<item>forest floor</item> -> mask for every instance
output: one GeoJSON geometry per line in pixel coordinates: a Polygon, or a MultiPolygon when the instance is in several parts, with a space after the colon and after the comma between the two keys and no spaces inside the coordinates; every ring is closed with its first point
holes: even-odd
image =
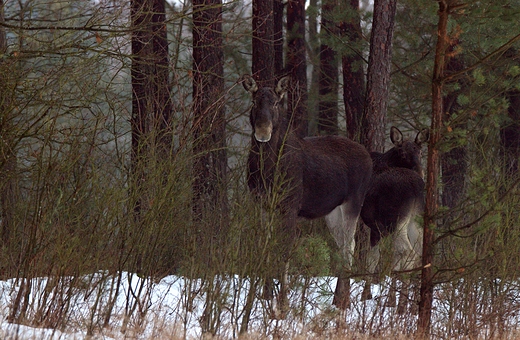
{"type": "MultiPolygon", "coordinates": [[[[175,276],[164,277],[159,283],[127,273],[114,276],[101,272],[83,277],[80,282],[71,278],[65,279],[36,278],[30,281],[30,299],[23,318],[18,315],[16,322],[8,323],[22,282],[14,280],[0,282],[0,339],[115,339],[204,339],[213,337],[203,335],[204,328],[216,334],[215,339],[382,339],[390,337],[398,339],[415,339],[414,332],[417,319],[416,303],[411,303],[406,313],[402,315],[396,314],[396,308],[387,306],[389,280],[372,286],[373,300],[360,302],[364,281],[352,282],[351,292],[352,304],[346,312],[340,312],[331,305],[335,278],[291,278],[290,310],[283,320],[271,317],[276,307],[266,300],[255,297],[249,316],[247,332],[242,333],[244,316],[248,314],[247,301],[251,281],[247,278],[240,278],[236,276],[217,278],[210,284],[175,276]]],[[[436,290],[432,321],[432,338],[444,339],[453,338],[450,334],[458,334],[456,338],[479,339],[500,338],[515,339],[518,335],[520,302],[514,301],[517,311],[501,317],[500,329],[493,329],[484,322],[480,322],[482,329],[468,331],[466,325],[468,319],[480,317],[475,315],[450,315],[456,308],[449,307],[461,297],[454,294],[450,303],[444,301],[446,290],[436,290]]],[[[488,317],[485,311],[487,307],[482,306],[482,317],[488,317]]]]}

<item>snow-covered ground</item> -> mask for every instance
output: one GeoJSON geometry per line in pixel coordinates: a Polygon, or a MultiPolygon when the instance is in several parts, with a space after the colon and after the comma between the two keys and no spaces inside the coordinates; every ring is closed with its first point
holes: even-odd
{"type": "MultiPolygon", "coordinates": [[[[107,339],[152,339],[176,338],[197,339],[201,337],[203,323],[214,326],[221,338],[232,338],[238,336],[247,307],[247,300],[251,282],[249,278],[240,278],[236,276],[217,278],[210,284],[174,276],[165,277],[158,283],[127,273],[116,275],[100,272],[80,279],[68,278],[55,279],[47,278],[36,278],[24,285],[15,280],[0,282],[0,339],[107,339]],[[9,318],[21,287],[25,286],[24,294],[30,297],[26,313],[28,322],[8,323],[9,318]],[[211,317],[207,319],[205,310],[210,300],[211,317]],[[51,326],[54,318],[58,324],[51,326]],[[106,319],[109,309],[111,317],[106,319]],[[92,328],[92,336],[87,332],[92,328]]],[[[364,329],[365,325],[384,324],[391,326],[399,321],[399,327],[413,329],[416,322],[415,313],[409,313],[405,320],[396,316],[395,308],[385,307],[386,297],[363,302],[359,301],[364,282],[352,282],[352,305],[346,313],[340,313],[331,305],[336,279],[328,277],[316,278],[292,278],[292,287],[289,299],[292,309],[284,320],[272,318],[270,302],[256,297],[251,309],[248,331],[259,334],[310,334],[314,333],[322,335],[342,321],[353,329],[364,329]]],[[[463,294],[455,292],[448,300],[443,301],[443,291],[438,290],[435,295],[434,322],[446,323],[465,319],[452,314],[452,303],[464,302],[463,294]]],[[[373,285],[373,296],[385,297],[388,292],[388,280],[379,285],[373,285]]],[[[508,315],[507,325],[517,325],[519,312],[508,315]]],[[[513,293],[507,302],[520,311],[520,303],[513,293]]]]}
{"type": "MultiPolygon", "coordinates": [[[[124,273],[120,276],[120,290],[116,293],[115,288],[119,277],[101,273],[82,278],[85,288],[76,280],[64,278],[59,283],[48,278],[35,278],[30,281],[30,302],[26,314],[31,326],[8,322],[22,282],[14,280],[0,282],[0,339],[84,339],[87,335],[87,329],[94,324],[93,339],[121,339],[130,334],[134,337],[145,339],[152,338],[160,332],[170,332],[177,336],[189,338],[200,338],[202,330],[201,324],[206,302],[208,287],[199,280],[190,280],[174,276],[165,277],[158,283],[140,278],[136,275],[124,273]],[[59,314],[59,305],[67,310],[67,324],[61,331],[45,328],[46,319],[59,314]],[[108,327],[99,327],[112,298],[116,297],[108,327]],[[34,320],[41,320],[42,328],[35,327],[34,320]],[[72,287],[73,293],[66,286],[68,281],[72,287]]],[[[332,322],[334,314],[339,314],[331,305],[335,279],[326,277],[303,280],[293,279],[294,286],[289,297],[292,309],[286,320],[282,321],[267,317],[272,309],[267,300],[255,298],[250,317],[249,330],[260,332],[265,334],[276,328],[286,328],[295,332],[302,331],[323,314],[322,322],[332,322]]],[[[218,320],[219,334],[225,337],[232,337],[237,335],[240,329],[250,285],[250,279],[234,277],[217,278],[209,290],[219,298],[214,298],[215,304],[212,309],[214,314],[214,323],[218,320]]],[[[360,294],[362,288],[360,284],[353,284],[353,298],[360,294]]],[[[358,313],[350,313],[349,318],[355,318],[358,313]]]]}

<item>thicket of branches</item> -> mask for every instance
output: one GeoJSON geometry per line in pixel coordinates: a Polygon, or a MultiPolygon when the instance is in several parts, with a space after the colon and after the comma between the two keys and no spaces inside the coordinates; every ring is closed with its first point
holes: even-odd
{"type": "MultiPolygon", "coordinates": [[[[125,271],[158,280],[169,274],[202,280],[200,291],[186,294],[206,293],[201,328],[212,334],[229,334],[219,326],[219,318],[225,309],[226,275],[248,278],[250,286],[243,310],[236,313],[241,322],[239,331],[248,332],[251,310],[261,291],[271,261],[280,255],[276,238],[277,216],[263,213],[247,192],[245,170],[250,130],[248,119],[249,99],[237,81],[242,74],[251,73],[252,53],[252,6],[245,1],[165,3],[164,24],[157,28],[167,41],[168,119],[152,117],[135,142],[133,70],[138,59],[132,44],[136,29],[129,2],[113,0],[86,1],[0,1],[0,153],[0,277],[16,280],[8,315],[11,322],[63,329],[78,327],[92,334],[113,324],[115,299],[125,271]],[[216,97],[210,93],[202,111],[195,107],[194,82],[201,79],[193,67],[194,45],[192,30],[195,7],[222,9],[222,76],[216,78],[223,86],[216,97]],[[69,312],[74,309],[73,294],[79,288],[99,295],[87,321],[76,327],[69,323],[69,312]],[[84,280],[86,274],[98,273],[111,289],[102,290],[97,280],[84,280]],[[217,134],[212,116],[217,111],[223,120],[217,134]],[[38,304],[31,302],[31,292],[44,291],[38,304]],[[50,277],[46,287],[36,285],[38,277],[50,277]],[[224,182],[205,183],[226,173],[224,182]],[[224,157],[225,169],[214,170],[224,157]]],[[[518,326],[510,319],[519,309],[517,279],[520,273],[520,207],[518,162],[520,155],[520,3],[445,2],[449,7],[442,95],[443,110],[435,148],[440,152],[439,207],[432,218],[433,244],[431,275],[437,304],[432,315],[431,337],[505,337],[518,326]]],[[[311,134],[337,132],[362,140],[367,119],[353,113],[354,102],[343,101],[342,93],[354,96],[353,74],[367,71],[372,13],[363,1],[359,13],[324,0],[321,5],[312,0],[306,10],[305,46],[307,55],[308,94],[306,123],[311,134]],[[331,66],[344,77],[320,74],[320,67],[331,66]],[[361,24],[355,34],[345,32],[357,22],[361,24]],[[330,60],[320,59],[326,51],[330,60]]],[[[433,1],[397,1],[386,125],[378,127],[384,131],[393,124],[410,133],[431,125],[432,88],[439,5],[433,1]]],[[[291,269],[294,285],[307,284],[312,277],[332,274],[339,261],[332,241],[320,221],[301,223],[305,233],[291,269]]],[[[367,323],[341,324],[348,332],[379,334],[415,332],[416,309],[394,321],[380,308],[367,323]]],[[[141,309],[145,293],[128,298],[123,329],[138,324],[147,309],[141,309]]],[[[334,311],[326,311],[314,327],[325,335],[337,326],[334,311]]],[[[365,271],[361,260],[354,269],[353,278],[359,279],[365,271]]],[[[301,32],[294,26],[284,37],[301,32]]],[[[158,66],[145,60],[142,68],[158,66]]],[[[354,308],[362,308],[363,302],[354,301],[354,308]]],[[[148,72],[157,77],[160,67],[148,72]]]]}

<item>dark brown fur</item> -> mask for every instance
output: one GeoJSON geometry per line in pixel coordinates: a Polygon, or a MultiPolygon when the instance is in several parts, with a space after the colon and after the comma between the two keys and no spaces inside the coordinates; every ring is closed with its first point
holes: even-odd
{"type": "MultiPolygon", "coordinates": [[[[310,219],[326,216],[327,224],[337,243],[349,267],[352,261],[353,244],[356,225],[371,177],[372,163],[370,156],[363,146],[345,137],[331,136],[300,138],[288,128],[289,124],[282,116],[281,101],[286,89],[287,78],[280,80],[276,89],[268,88],[257,88],[253,79],[249,76],[244,76],[243,83],[245,88],[253,94],[253,104],[250,117],[253,133],[248,163],[248,184],[251,191],[257,195],[264,196],[275,192],[283,194],[284,198],[280,205],[284,218],[285,233],[292,239],[298,236],[296,221],[298,216],[310,219]]],[[[349,292],[344,290],[347,284],[341,277],[336,288],[334,303],[342,309],[347,306],[349,292]]]]}
{"type": "MultiPolygon", "coordinates": [[[[370,272],[374,272],[379,259],[379,252],[378,243],[382,238],[390,235],[394,236],[394,255],[393,270],[408,270],[419,264],[422,248],[422,230],[418,224],[417,217],[424,211],[424,182],[422,176],[423,172],[421,162],[421,146],[428,138],[428,130],[424,130],[418,133],[414,141],[404,140],[401,132],[393,126],[391,132],[391,137],[394,147],[385,153],[371,153],[374,165],[374,172],[370,187],[367,193],[361,214],[362,221],[370,228],[370,235],[371,249],[368,258],[370,272]]],[[[363,293],[363,299],[371,298],[369,279],[363,293]]]]}
{"type": "Polygon", "coordinates": [[[400,131],[392,126],[391,137],[394,147],[384,153],[371,153],[374,166],[373,177],[361,213],[362,221],[371,229],[371,247],[375,246],[381,238],[393,233],[400,219],[409,215],[413,207],[423,210],[424,206],[424,190],[423,171],[421,161],[421,146],[428,138],[428,131],[424,130],[418,133],[414,141],[404,140],[400,131]]]}

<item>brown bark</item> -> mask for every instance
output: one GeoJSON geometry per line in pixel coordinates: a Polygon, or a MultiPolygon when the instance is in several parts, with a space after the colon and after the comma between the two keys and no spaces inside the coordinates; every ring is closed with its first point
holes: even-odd
{"type": "Polygon", "coordinates": [[[280,77],[284,71],[284,67],[283,52],[284,48],[283,31],[284,5],[283,0],[273,0],[273,27],[274,31],[273,36],[274,62],[274,73],[275,77],[280,77]]]}
{"type": "Polygon", "coordinates": [[[318,106],[319,98],[318,90],[319,91],[319,52],[318,25],[317,16],[318,0],[310,0],[307,10],[308,20],[308,35],[307,39],[308,43],[308,57],[312,67],[312,72],[309,80],[310,82],[308,94],[307,109],[309,130],[308,130],[310,135],[317,135],[318,106]]]}
{"type": "Polygon", "coordinates": [[[335,50],[331,47],[332,41],[337,33],[334,22],[332,18],[334,12],[335,4],[335,0],[324,0],[322,6],[322,21],[321,26],[322,42],[320,46],[320,65],[319,88],[318,121],[318,133],[334,135],[338,133],[338,80],[339,76],[335,50]]]}
{"type": "Polygon", "coordinates": [[[292,86],[289,87],[288,96],[288,115],[292,125],[296,132],[300,137],[305,137],[308,131],[307,108],[307,83],[306,62],[305,39],[305,0],[289,0],[287,10],[287,36],[288,34],[287,70],[290,74],[292,79],[292,86]]]}
{"type": "Polygon", "coordinates": [[[170,97],[168,43],[166,38],[165,15],[165,7],[164,0],[133,0],[131,4],[132,32],[132,51],[133,59],[131,72],[132,80],[132,116],[131,120],[132,132],[132,154],[134,166],[139,160],[140,156],[150,150],[150,147],[155,147],[162,144],[163,147],[169,147],[169,141],[164,140],[169,134],[171,114],[172,109],[170,97]],[[145,139],[149,145],[142,149],[145,139]]]}
{"type": "MultiPolygon", "coordinates": [[[[170,121],[172,108],[170,98],[168,43],[166,37],[165,5],[164,0],[131,0],[131,15],[132,35],[131,39],[132,57],[131,75],[132,87],[132,109],[131,124],[132,136],[131,151],[132,168],[130,192],[133,203],[133,216],[136,223],[135,228],[141,228],[145,211],[151,208],[151,203],[154,199],[153,192],[150,188],[158,183],[150,183],[149,176],[160,169],[158,162],[169,155],[171,144],[171,132],[170,121]]],[[[139,272],[145,271],[144,275],[157,274],[158,266],[145,267],[144,254],[135,251],[135,270],[139,272]]]]}
{"type": "Polygon", "coordinates": [[[134,155],[137,157],[138,151],[138,145],[146,134],[153,130],[153,117],[155,101],[155,89],[156,85],[154,77],[154,45],[153,24],[152,19],[154,7],[154,0],[134,0],[131,2],[132,38],[132,49],[133,61],[131,70],[132,82],[132,139],[134,155]]]}
{"type": "Polygon", "coordinates": [[[362,136],[361,141],[369,151],[384,152],[384,147],[386,124],[386,117],[389,92],[392,48],[392,43],[397,0],[375,0],[372,29],[370,41],[370,48],[369,61],[367,73],[367,84],[363,117],[364,117],[362,136]]]}
{"type": "Polygon", "coordinates": [[[166,22],[166,15],[165,0],[155,0],[153,4],[152,28],[153,40],[153,46],[155,82],[156,93],[155,108],[154,128],[158,130],[157,146],[164,151],[168,151],[172,141],[171,132],[171,125],[172,103],[170,97],[170,81],[169,76],[170,72],[169,63],[168,44],[166,22]]]}
{"type": "MultiPolygon", "coordinates": [[[[364,90],[365,84],[363,66],[363,60],[359,51],[355,51],[351,49],[342,56],[343,82],[343,98],[345,107],[346,125],[347,137],[360,142],[360,133],[364,102],[364,90]]],[[[342,36],[347,37],[349,42],[355,46],[362,40],[362,34],[359,13],[359,0],[350,0],[348,4],[350,13],[350,20],[341,23],[340,27],[342,36]]]]}
{"type": "Polygon", "coordinates": [[[208,221],[210,217],[215,216],[208,225],[213,230],[206,230],[207,235],[218,235],[226,226],[227,203],[225,186],[227,169],[227,157],[225,149],[225,127],[224,92],[222,34],[222,0],[196,0],[192,2],[194,7],[193,18],[193,69],[194,153],[195,157],[193,166],[195,179],[193,184],[194,194],[193,212],[195,221],[208,221]]]}
{"type": "Polygon", "coordinates": [[[431,317],[433,301],[433,289],[434,289],[432,264],[433,260],[433,253],[434,229],[436,225],[436,216],[438,209],[438,183],[440,175],[440,158],[438,144],[441,138],[442,119],[443,111],[443,81],[444,73],[447,36],[447,26],[449,14],[449,9],[446,1],[440,0],[439,2],[437,37],[432,83],[432,119],[430,133],[430,141],[428,146],[426,192],[424,219],[423,249],[422,260],[423,267],[421,275],[421,280],[418,325],[417,329],[421,336],[428,336],[431,322],[431,317]]]}
{"type": "Polygon", "coordinates": [[[274,19],[273,0],[253,0],[253,11],[252,26],[253,30],[252,43],[252,75],[259,87],[274,87],[275,83],[275,66],[274,33],[274,19]]]}
{"type": "MultiPolygon", "coordinates": [[[[9,70],[8,59],[4,60],[3,56],[7,51],[7,47],[6,32],[4,27],[0,25],[0,74],[4,74],[0,87],[0,220],[0,246],[5,247],[9,245],[15,226],[15,208],[18,200],[16,174],[17,161],[14,142],[13,130],[10,112],[12,111],[11,102],[13,95],[9,79],[9,70]]],[[[0,0],[0,24],[4,22],[4,1],[0,0]]],[[[0,268],[4,266],[0,265],[0,268]]]]}

